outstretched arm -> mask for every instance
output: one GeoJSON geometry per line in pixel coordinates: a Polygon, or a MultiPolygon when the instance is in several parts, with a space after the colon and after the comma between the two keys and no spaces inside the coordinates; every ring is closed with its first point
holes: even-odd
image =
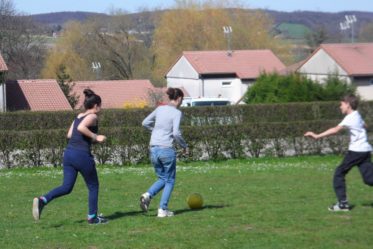
{"type": "Polygon", "coordinates": [[[337,125],[337,126],[331,128],[321,133],[317,134],[311,131],[306,132],[304,135],[306,137],[310,137],[316,139],[317,139],[329,136],[336,134],[342,130],[343,128],[343,126],[341,126],[337,125]]]}

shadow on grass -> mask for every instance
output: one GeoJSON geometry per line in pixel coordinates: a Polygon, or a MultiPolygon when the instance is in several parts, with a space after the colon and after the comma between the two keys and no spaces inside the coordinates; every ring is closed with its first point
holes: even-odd
{"type": "MultiPolygon", "coordinates": [[[[110,215],[105,215],[103,216],[109,220],[110,223],[110,220],[114,220],[122,218],[128,216],[135,216],[144,214],[144,212],[142,211],[132,211],[128,212],[116,212],[110,215]]],[[[76,223],[83,223],[88,221],[86,220],[78,220],[80,221],[76,221],[76,223]]]]}
{"type": "Polygon", "coordinates": [[[118,219],[123,217],[130,216],[134,216],[141,215],[145,212],[141,211],[131,211],[129,212],[116,212],[108,216],[105,216],[107,219],[112,220],[118,219]]]}
{"type": "Polygon", "coordinates": [[[373,203],[363,203],[362,206],[365,207],[369,207],[373,208],[373,203]]]}
{"type": "MultiPolygon", "coordinates": [[[[147,215],[150,213],[145,213],[142,211],[131,211],[129,212],[116,212],[112,214],[107,216],[105,214],[105,219],[106,217],[109,221],[112,220],[119,219],[128,216],[136,216],[140,215],[155,216],[153,215],[147,215]]],[[[191,208],[175,210],[174,213],[178,215],[187,212],[198,212],[207,209],[218,209],[228,207],[228,205],[206,205],[201,208],[197,209],[189,209],[191,208]]],[[[85,220],[78,220],[80,221],[76,221],[76,223],[81,223],[88,222],[85,220]]],[[[148,210],[151,211],[153,210],[148,210]]]]}
{"type": "Polygon", "coordinates": [[[174,211],[175,215],[180,214],[187,212],[197,212],[207,209],[218,209],[228,207],[228,205],[206,205],[201,208],[197,209],[189,209],[191,208],[176,210],[174,211]]]}

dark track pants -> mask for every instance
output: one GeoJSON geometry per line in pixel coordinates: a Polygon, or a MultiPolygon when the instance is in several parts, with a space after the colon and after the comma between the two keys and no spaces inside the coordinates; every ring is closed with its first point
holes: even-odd
{"type": "Polygon", "coordinates": [[[92,155],[88,152],[78,150],[70,149],[66,149],[64,153],[63,164],[63,170],[64,176],[62,185],[52,190],[44,196],[47,200],[47,203],[58,197],[69,194],[72,190],[76,181],[77,175],[79,171],[84,179],[86,184],[89,191],[88,203],[89,205],[89,215],[97,214],[98,204],[98,195],[99,185],[97,173],[94,160],[92,155]]]}
{"type": "Polygon", "coordinates": [[[358,166],[360,172],[363,179],[364,183],[370,186],[373,186],[373,165],[371,161],[371,152],[358,152],[348,151],[341,164],[337,167],[335,171],[333,183],[335,192],[338,199],[338,201],[343,201],[347,200],[346,191],[345,175],[355,166],[358,166]]]}

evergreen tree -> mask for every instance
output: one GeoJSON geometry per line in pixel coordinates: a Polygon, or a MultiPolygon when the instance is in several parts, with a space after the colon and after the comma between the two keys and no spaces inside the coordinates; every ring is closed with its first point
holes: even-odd
{"type": "Polygon", "coordinates": [[[75,85],[72,80],[70,76],[66,71],[66,67],[64,64],[60,64],[56,72],[57,81],[61,89],[66,97],[68,101],[72,107],[73,109],[77,105],[79,98],[80,97],[73,93],[72,94],[72,89],[74,86],[75,85]]]}

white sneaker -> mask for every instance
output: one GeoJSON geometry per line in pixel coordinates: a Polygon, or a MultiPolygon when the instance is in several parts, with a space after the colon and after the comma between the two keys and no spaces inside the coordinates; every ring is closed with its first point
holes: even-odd
{"type": "Polygon", "coordinates": [[[170,217],[174,216],[174,213],[173,212],[168,210],[158,209],[158,213],[157,217],[163,218],[166,217],[170,217]]]}
{"type": "Polygon", "coordinates": [[[342,203],[338,202],[337,203],[329,207],[328,210],[331,211],[337,212],[342,211],[350,211],[350,208],[347,202],[346,203],[342,203]]]}
{"type": "Polygon", "coordinates": [[[145,212],[147,212],[150,204],[151,198],[150,199],[150,195],[147,191],[146,193],[142,194],[140,198],[140,208],[145,212]]]}

